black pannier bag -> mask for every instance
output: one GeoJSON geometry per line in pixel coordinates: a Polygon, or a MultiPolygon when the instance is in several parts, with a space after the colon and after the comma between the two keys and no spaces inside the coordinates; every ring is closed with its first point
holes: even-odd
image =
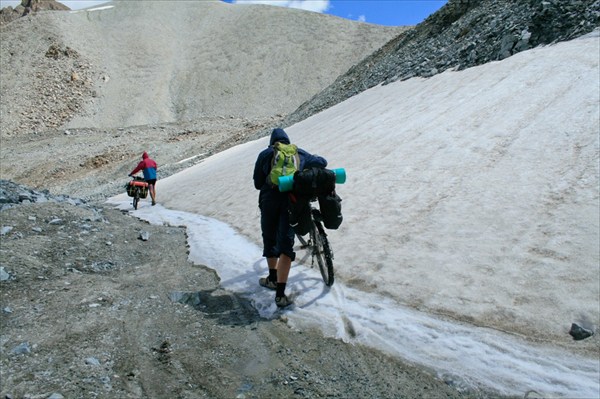
{"type": "Polygon", "coordinates": [[[143,199],[147,198],[148,192],[149,190],[147,186],[145,187],[141,187],[140,190],[140,198],[144,198],[143,199]]]}
{"type": "Polygon", "coordinates": [[[297,171],[294,175],[294,182],[293,189],[294,193],[311,197],[325,195],[329,194],[335,190],[335,181],[336,177],[334,171],[327,169],[314,167],[300,171],[297,171]]]}
{"type": "Polygon", "coordinates": [[[319,196],[318,198],[319,206],[325,228],[334,230],[338,228],[341,224],[343,220],[342,211],[342,199],[333,191],[328,194],[319,196]]]}
{"type": "Polygon", "coordinates": [[[131,185],[129,182],[125,185],[127,192],[127,193],[129,197],[134,197],[135,195],[135,186],[131,185]]]}
{"type": "Polygon", "coordinates": [[[290,225],[293,227],[295,233],[301,236],[308,234],[311,225],[309,197],[303,196],[290,195],[289,220],[290,225]]]}

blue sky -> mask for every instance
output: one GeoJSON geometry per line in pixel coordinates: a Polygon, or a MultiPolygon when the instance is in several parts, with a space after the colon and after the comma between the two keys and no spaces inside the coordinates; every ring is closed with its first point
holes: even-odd
{"type": "Polygon", "coordinates": [[[416,25],[447,3],[447,0],[223,0],[230,3],[249,3],[268,4],[303,9],[333,15],[344,18],[375,24],[391,26],[410,25],[416,25]]]}
{"type": "MultiPolygon", "coordinates": [[[[296,8],[333,15],[347,19],[388,26],[416,25],[447,3],[447,0],[223,0],[229,3],[254,3],[276,5],[286,7],[296,8]]],[[[60,1],[74,10],[93,6],[104,3],[105,1],[89,0],[60,1]]],[[[9,5],[14,7],[19,4],[20,0],[0,0],[0,6],[4,7],[9,5]]]]}

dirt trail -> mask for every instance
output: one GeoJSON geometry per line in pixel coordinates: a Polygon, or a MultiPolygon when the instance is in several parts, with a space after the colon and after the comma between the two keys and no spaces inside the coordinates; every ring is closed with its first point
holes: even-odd
{"type": "Polygon", "coordinates": [[[44,202],[19,205],[2,211],[2,266],[11,278],[1,282],[0,317],[2,327],[1,396],[9,398],[46,398],[55,393],[67,398],[282,398],[287,397],[472,398],[487,397],[484,392],[460,392],[452,384],[443,382],[428,372],[366,348],[323,337],[319,331],[294,331],[286,325],[285,316],[272,320],[262,319],[247,301],[219,288],[219,278],[210,268],[187,261],[185,229],[179,227],[153,226],[112,208],[71,204],[64,202],[44,202]]]}

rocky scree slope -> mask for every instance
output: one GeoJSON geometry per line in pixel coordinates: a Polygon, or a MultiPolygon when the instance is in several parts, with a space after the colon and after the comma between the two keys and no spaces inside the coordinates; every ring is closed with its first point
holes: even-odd
{"type": "Polygon", "coordinates": [[[136,1],[111,2],[112,8],[94,11],[32,13],[1,27],[0,63],[2,128],[2,136],[30,130],[40,131],[51,128],[110,128],[191,121],[198,118],[218,116],[248,118],[286,115],[334,81],[336,77],[407,28],[364,24],[310,12],[263,5],[234,5],[216,1],[190,2],[144,1],[142,8],[136,1]],[[61,119],[51,116],[58,111],[62,112],[77,88],[83,94],[76,107],[71,103],[61,119]],[[60,58],[45,56],[51,47],[59,48],[60,58]],[[46,105],[33,102],[37,99],[44,99],[46,105]],[[55,86],[50,94],[44,86],[55,86]],[[65,58],[64,49],[69,49],[70,55],[65,58]]]}
{"type": "Polygon", "coordinates": [[[0,27],[0,134],[2,138],[0,178],[17,181],[35,187],[91,200],[99,200],[122,192],[124,181],[144,150],[149,151],[160,165],[162,179],[219,151],[247,140],[259,131],[268,131],[279,124],[283,117],[334,80],[338,75],[406,28],[392,28],[358,23],[319,14],[270,6],[239,6],[218,2],[167,2],[145,1],[143,7],[137,7],[136,2],[120,1],[108,10],[75,12],[45,11],[34,12],[0,27]]]}
{"type": "Polygon", "coordinates": [[[10,6],[0,9],[0,26],[13,21],[19,18],[27,15],[31,12],[35,13],[39,11],[58,10],[64,11],[66,10],[70,10],[70,8],[54,0],[22,0],[21,3],[14,8],[10,6]]]}
{"type": "Polygon", "coordinates": [[[553,0],[449,0],[447,4],[413,29],[401,34],[338,78],[334,83],[302,105],[284,120],[283,125],[289,126],[374,86],[415,77],[426,78],[450,69],[460,70],[489,62],[503,59],[519,52],[539,46],[572,39],[588,33],[600,26],[600,0],[579,0],[575,1],[553,0]]]}

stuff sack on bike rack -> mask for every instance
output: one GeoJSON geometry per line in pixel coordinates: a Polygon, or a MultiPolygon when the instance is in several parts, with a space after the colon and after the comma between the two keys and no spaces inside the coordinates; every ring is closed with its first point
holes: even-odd
{"type": "Polygon", "coordinates": [[[148,193],[148,183],[147,183],[143,181],[134,180],[127,183],[126,188],[127,193],[129,197],[134,197],[136,192],[136,188],[139,188],[139,194],[140,198],[146,198],[148,193]]]}
{"type": "Polygon", "coordinates": [[[338,228],[341,224],[343,220],[342,211],[342,198],[333,191],[326,195],[319,196],[318,199],[320,211],[323,221],[325,228],[334,230],[338,228]]]}
{"type": "Polygon", "coordinates": [[[329,169],[313,167],[311,168],[296,172],[294,175],[293,191],[298,194],[310,196],[312,197],[317,196],[326,195],[335,190],[336,173],[329,169]]]}

